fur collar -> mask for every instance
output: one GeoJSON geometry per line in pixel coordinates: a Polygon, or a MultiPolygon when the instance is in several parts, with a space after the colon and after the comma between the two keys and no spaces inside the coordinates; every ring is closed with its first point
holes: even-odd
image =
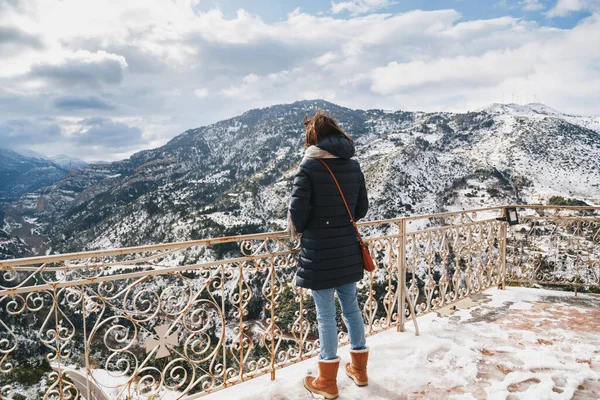
{"type": "Polygon", "coordinates": [[[308,147],[305,151],[304,156],[306,158],[339,158],[325,150],[313,145],[313,146],[308,147]]]}

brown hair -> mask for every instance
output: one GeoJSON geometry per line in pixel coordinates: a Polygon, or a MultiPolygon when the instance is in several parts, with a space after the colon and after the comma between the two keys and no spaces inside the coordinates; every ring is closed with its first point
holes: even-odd
{"type": "Polygon", "coordinates": [[[322,139],[331,135],[342,135],[348,139],[350,143],[353,143],[352,139],[340,128],[337,121],[323,110],[317,109],[314,116],[308,120],[308,115],[305,115],[304,123],[306,130],[306,135],[305,148],[315,145],[322,139]]]}

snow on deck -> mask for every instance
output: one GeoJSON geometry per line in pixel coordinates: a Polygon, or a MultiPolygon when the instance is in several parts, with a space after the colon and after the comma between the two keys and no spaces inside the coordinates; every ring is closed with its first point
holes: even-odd
{"type": "MultiPolygon", "coordinates": [[[[414,336],[412,326],[407,322],[409,332],[401,333],[391,330],[367,338],[372,353],[369,362],[369,387],[358,388],[346,377],[341,368],[338,375],[339,399],[400,399],[488,399],[493,400],[538,399],[600,399],[600,297],[548,290],[509,287],[504,291],[492,289],[472,298],[480,304],[469,307],[469,300],[458,303],[458,309],[453,314],[444,316],[433,313],[418,319],[421,336],[414,336]]],[[[204,397],[208,400],[227,399],[288,399],[309,400],[323,397],[310,394],[303,387],[302,380],[308,370],[316,374],[316,358],[277,371],[275,382],[266,375],[204,397]]],[[[349,361],[348,346],[339,349],[343,364],[349,361]]]]}

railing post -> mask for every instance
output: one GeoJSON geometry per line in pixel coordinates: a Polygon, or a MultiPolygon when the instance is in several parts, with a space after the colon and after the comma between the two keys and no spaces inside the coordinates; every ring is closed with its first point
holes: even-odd
{"type": "Polygon", "coordinates": [[[82,312],[83,328],[84,350],[86,378],[86,399],[91,399],[90,392],[90,379],[93,379],[92,374],[89,362],[88,339],[87,335],[86,320],[86,308],[85,287],[83,284],[81,287],[81,296],[82,312]]]}
{"type": "Polygon", "coordinates": [[[500,248],[501,268],[501,290],[505,290],[506,286],[506,270],[507,264],[506,260],[507,254],[506,256],[507,238],[507,230],[508,222],[501,222],[500,234],[501,238],[500,248]]]}
{"type": "Polygon", "coordinates": [[[399,316],[397,330],[399,332],[405,332],[405,319],[406,297],[406,220],[402,219],[398,224],[399,230],[399,236],[397,253],[398,255],[397,262],[398,284],[398,312],[399,316]]]}
{"type": "Polygon", "coordinates": [[[243,281],[244,265],[242,261],[239,265],[238,292],[239,298],[238,297],[239,313],[239,339],[240,343],[239,352],[239,357],[240,379],[242,383],[244,380],[244,320],[243,322],[244,314],[244,302],[243,281]]]}
{"type": "Polygon", "coordinates": [[[299,350],[299,360],[301,360],[302,361],[304,356],[303,351],[304,347],[303,326],[303,300],[304,296],[303,289],[302,287],[299,287],[299,335],[300,339],[299,350]]]}
{"type": "Polygon", "coordinates": [[[223,386],[226,387],[228,386],[227,377],[226,370],[227,372],[227,357],[226,334],[225,326],[226,324],[225,319],[227,314],[226,310],[225,301],[227,294],[225,290],[226,285],[225,284],[226,277],[225,272],[225,268],[223,264],[221,264],[219,270],[220,268],[221,284],[221,310],[222,314],[223,328],[221,334],[222,351],[223,363],[223,386]]]}
{"type": "Polygon", "coordinates": [[[270,331],[271,339],[271,381],[274,381],[276,373],[275,370],[275,306],[275,278],[274,276],[276,272],[275,267],[275,258],[272,252],[270,262],[270,277],[271,291],[270,295],[271,317],[271,333],[270,331]]]}

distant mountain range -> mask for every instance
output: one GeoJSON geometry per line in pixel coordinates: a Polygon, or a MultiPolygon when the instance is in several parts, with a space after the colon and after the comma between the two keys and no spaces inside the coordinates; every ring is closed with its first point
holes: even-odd
{"type": "Polygon", "coordinates": [[[32,192],[40,188],[54,184],[64,177],[71,170],[84,168],[88,164],[79,159],[62,155],[51,157],[46,157],[40,154],[29,151],[18,152],[8,149],[0,148],[0,205],[9,201],[17,199],[24,193],[32,192]]]}
{"type": "Polygon", "coordinates": [[[51,185],[63,178],[67,172],[62,167],[47,159],[35,157],[30,155],[23,155],[7,149],[0,148],[0,203],[18,199],[22,194],[34,191],[45,186],[51,185]]]}
{"type": "Polygon", "coordinates": [[[251,110],[240,116],[211,125],[186,131],[160,148],[140,152],[125,160],[108,164],[94,164],[68,173],[54,161],[29,159],[23,168],[16,153],[8,153],[10,162],[0,161],[1,171],[21,171],[10,176],[7,196],[16,200],[5,207],[4,231],[12,236],[18,236],[35,251],[74,251],[248,233],[283,228],[292,176],[302,156],[304,137],[303,117],[319,107],[333,114],[355,140],[358,158],[365,172],[371,203],[368,220],[513,202],[545,202],[549,196],[560,195],[593,204],[600,202],[600,118],[564,114],[540,104],[521,105],[499,104],[472,113],[419,112],[348,109],[322,100],[315,100],[251,110]],[[39,171],[47,172],[42,180],[39,171]]]}

